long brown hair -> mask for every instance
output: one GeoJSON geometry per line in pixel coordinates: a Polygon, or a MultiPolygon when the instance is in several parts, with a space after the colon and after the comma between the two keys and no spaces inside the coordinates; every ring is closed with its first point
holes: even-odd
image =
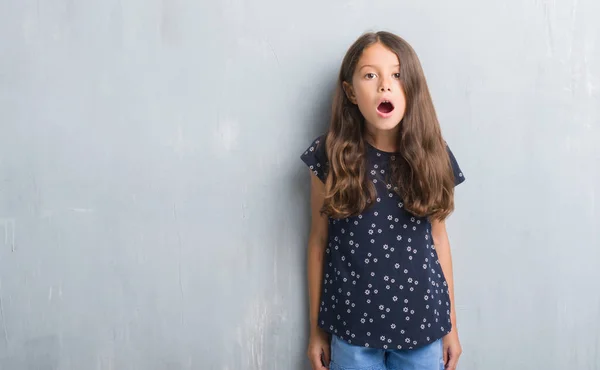
{"type": "Polygon", "coordinates": [[[398,151],[397,160],[391,162],[391,176],[389,180],[394,186],[402,199],[406,210],[420,217],[428,216],[442,221],[454,210],[454,178],[447,149],[420,62],[413,48],[402,37],[384,31],[375,33],[367,33],[358,38],[348,50],[342,62],[333,102],[330,126],[325,142],[329,166],[325,187],[325,198],[322,212],[333,218],[343,218],[359,214],[375,201],[376,191],[373,184],[368,178],[366,168],[366,145],[364,137],[365,123],[357,105],[351,102],[344,91],[343,83],[352,84],[352,79],[355,69],[364,49],[379,42],[397,55],[400,63],[400,79],[406,99],[406,109],[400,125],[397,145],[398,151]]]}

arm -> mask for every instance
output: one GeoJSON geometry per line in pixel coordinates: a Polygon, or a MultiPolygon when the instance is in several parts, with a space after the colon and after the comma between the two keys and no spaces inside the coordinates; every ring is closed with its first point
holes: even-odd
{"type": "Polygon", "coordinates": [[[320,360],[323,354],[323,362],[327,367],[329,362],[329,347],[328,336],[323,330],[318,327],[318,318],[322,284],[323,278],[323,267],[324,253],[327,242],[328,232],[328,217],[319,213],[323,205],[325,190],[324,184],[321,181],[315,174],[311,172],[311,225],[308,246],[307,271],[309,298],[310,332],[310,337],[307,356],[308,355],[314,370],[319,370],[325,368],[320,360]]]}
{"type": "Polygon", "coordinates": [[[447,283],[451,306],[451,315],[452,331],[444,337],[444,361],[447,369],[455,370],[458,359],[462,352],[462,349],[458,337],[456,322],[456,313],[454,297],[453,269],[450,245],[445,223],[446,222],[433,219],[431,220],[432,228],[432,234],[433,240],[441,267],[447,283]]]}
{"type": "Polygon", "coordinates": [[[432,235],[435,247],[441,267],[448,285],[451,307],[451,314],[452,330],[456,332],[456,317],[454,295],[453,272],[452,260],[449,240],[446,228],[446,225],[444,221],[432,220],[432,235]]]}

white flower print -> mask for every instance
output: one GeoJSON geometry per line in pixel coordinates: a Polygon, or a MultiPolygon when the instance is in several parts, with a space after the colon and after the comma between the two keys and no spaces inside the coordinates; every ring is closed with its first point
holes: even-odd
{"type": "MultiPolygon", "coordinates": [[[[371,209],[343,219],[329,219],[330,231],[326,251],[327,261],[324,267],[323,292],[325,299],[321,300],[319,309],[323,314],[319,321],[322,327],[330,328],[330,332],[338,335],[350,343],[352,338],[357,338],[363,345],[371,347],[407,349],[430,342],[430,338],[425,341],[423,333],[446,333],[450,319],[450,304],[448,300],[448,289],[441,272],[440,265],[436,258],[434,246],[430,246],[431,226],[424,218],[413,215],[405,211],[398,186],[378,177],[390,174],[390,156],[371,149],[366,151],[367,177],[375,186],[377,203],[367,200],[371,209]],[[386,337],[376,346],[362,338],[377,337],[386,337]],[[358,320],[351,322],[348,315],[359,315],[358,320]],[[364,271],[364,279],[358,275],[357,271],[364,271]],[[411,302],[404,303],[405,298],[411,302]],[[360,242],[364,245],[359,249],[360,242]]],[[[327,166],[321,160],[325,150],[314,141],[303,159],[321,180],[326,176],[327,166]]]]}

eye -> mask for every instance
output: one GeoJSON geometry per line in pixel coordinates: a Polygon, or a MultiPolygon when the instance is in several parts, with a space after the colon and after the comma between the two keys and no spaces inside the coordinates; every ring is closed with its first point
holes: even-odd
{"type": "Polygon", "coordinates": [[[394,78],[400,79],[400,73],[395,73],[393,74],[394,78]]]}
{"type": "Polygon", "coordinates": [[[373,73],[367,73],[365,76],[366,79],[372,79],[376,77],[377,76],[373,73]]]}

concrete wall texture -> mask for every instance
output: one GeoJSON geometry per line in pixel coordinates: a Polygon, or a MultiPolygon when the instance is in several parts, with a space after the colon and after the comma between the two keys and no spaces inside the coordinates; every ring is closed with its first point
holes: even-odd
{"type": "Polygon", "coordinates": [[[415,47],[423,63],[444,133],[468,179],[456,192],[456,211],[448,223],[453,251],[459,331],[464,349],[459,370],[600,370],[600,89],[600,2],[595,0],[401,1],[151,0],[0,0],[0,369],[17,370],[205,370],[308,369],[305,354],[307,331],[305,255],[309,221],[308,171],[298,158],[314,137],[325,130],[336,73],[347,48],[363,31],[384,29],[399,33],[415,47]]]}

